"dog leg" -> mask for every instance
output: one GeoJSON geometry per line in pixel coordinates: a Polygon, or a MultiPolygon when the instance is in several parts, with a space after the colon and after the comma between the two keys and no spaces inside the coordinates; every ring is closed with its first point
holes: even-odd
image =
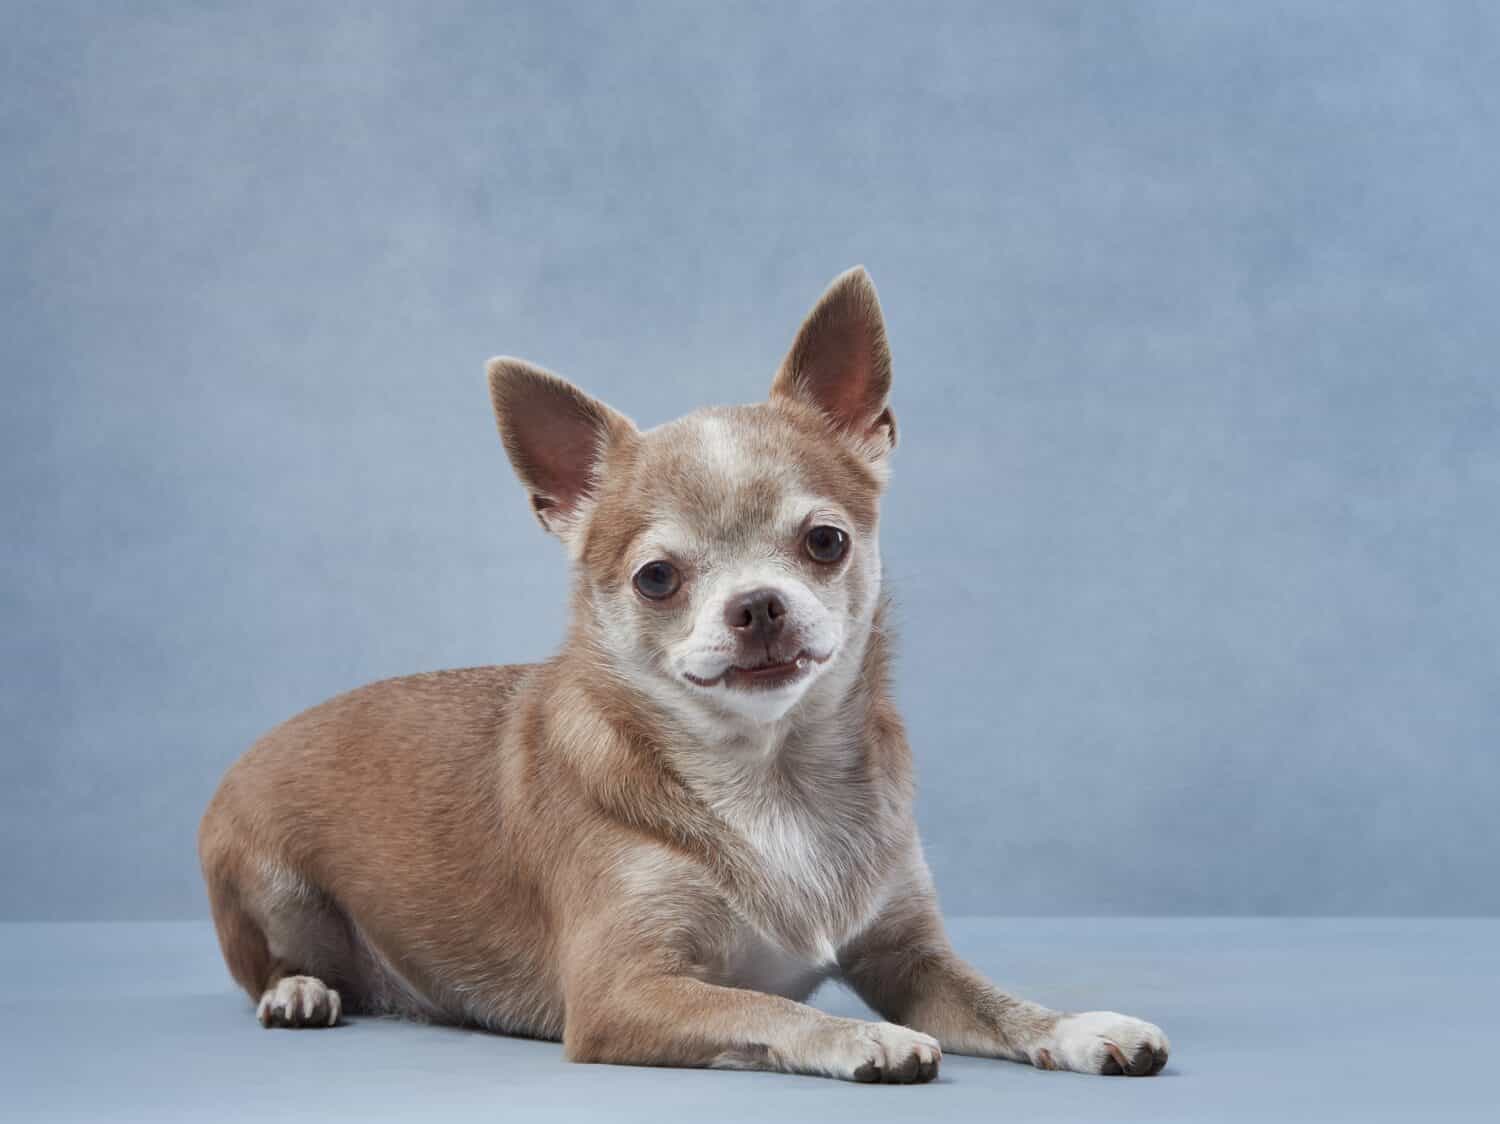
{"type": "Polygon", "coordinates": [[[250,879],[237,876],[238,867],[214,854],[205,861],[212,914],[224,956],[232,975],[256,1003],[256,1017],[265,1027],[324,1027],[338,1025],[343,1005],[339,992],[309,971],[317,960],[329,961],[328,948],[336,944],[342,951],[342,930],[324,903],[290,875],[265,876],[276,867],[262,863],[261,877],[250,879]]]}
{"type": "Polygon", "coordinates": [[[947,1051],[1027,1062],[1040,1068],[1110,1075],[1148,1076],[1158,1074],[1167,1062],[1170,1046],[1165,1034],[1153,1024],[1112,1012],[1060,1013],[1001,992],[952,952],[930,890],[903,897],[840,956],[842,975],[861,997],[884,1017],[935,1036],[947,1051]]]}
{"type": "Polygon", "coordinates": [[[736,988],[716,986],[690,977],[649,977],[615,988],[582,1006],[570,998],[564,1040],[566,1056],[572,1061],[620,1064],[755,1069],[834,1077],[858,1082],[915,1083],[931,1081],[937,1074],[942,1054],[938,1042],[929,1035],[900,1026],[836,1017],[784,998],[736,988]]]}
{"type": "Polygon", "coordinates": [[[317,978],[305,975],[283,975],[265,989],[257,1005],[257,1019],[266,1027],[307,1028],[329,1027],[337,1025],[340,1019],[342,1006],[339,993],[317,978]]]}

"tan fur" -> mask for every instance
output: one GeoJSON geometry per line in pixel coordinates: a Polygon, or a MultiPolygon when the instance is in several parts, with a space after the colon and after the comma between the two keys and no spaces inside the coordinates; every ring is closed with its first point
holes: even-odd
{"type": "Polygon", "coordinates": [[[913,822],[910,753],[888,686],[888,631],[880,591],[878,500],[896,430],[887,402],[891,368],[874,288],[861,270],[838,279],[800,332],[765,404],[704,411],[646,433],[561,380],[515,360],[495,360],[490,376],[503,439],[541,521],[567,543],[575,564],[572,629],[560,654],[543,664],[445,671],[376,683],[331,700],[272,730],[231,768],[202,821],[199,850],[227,966],[270,1025],[333,1025],[342,1011],[385,1012],[561,1040],[577,1061],[773,1069],[862,1080],[921,1081],[936,1075],[941,1048],[1095,1071],[1156,1072],[1166,1060],[1166,1039],[1152,1026],[1118,1016],[1066,1017],[1000,993],[955,957],[947,942],[913,822]],[[673,658],[789,661],[799,643],[834,646],[791,685],[747,700],[741,687],[696,685],[676,672],[673,658]],[[792,610],[771,640],[715,629],[720,603],[739,572],[778,585],[792,610]],[[891,1024],[834,1018],[799,1002],[825,977],[842,976],[891,1024]],[[631,587],[639,563],[668,551],[684,582],[672,597],[654,604],[631,587]],[[850,553],[834,566],[809,560],[799,544],[810,520],[846,524],[850,553]]]}

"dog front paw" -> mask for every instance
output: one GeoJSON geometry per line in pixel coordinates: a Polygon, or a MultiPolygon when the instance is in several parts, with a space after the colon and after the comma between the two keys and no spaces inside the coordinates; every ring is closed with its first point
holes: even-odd
{"type": "Polygon", "coordinates": [[[339,993],[326,985],[323,981],[311,976],[289,976],[283,978],[264,992],[257,1007],[257,1017],[263,1026],[297,1028],[334,1026],[340,1021],[341,1003],[339,993]]]}
{"type": "Polygon", "coordinates": [[[1040,1068],[1069,1070],[1084,1073],[1108,1075],[1151,1076],[1161,1072],[1168,1060],[1170,1044],[1165,1034],[1153,1024],[1114,1012],[1098,1011],[1063,1016],[1059,1019],[1049,1040],[1032,1052],[1032,1063],[1040,1068]]]}
{"type": "Polygon", "coordinates": [[[892,1023],[854,1022],[841,1029],[829,1046],[826,1067],[819,1067],[831,1075],[862,1083],[924,1083],[932,1080],[937,1074],[941,1059],[941,1049],[936,1038],[892,1023]]]}

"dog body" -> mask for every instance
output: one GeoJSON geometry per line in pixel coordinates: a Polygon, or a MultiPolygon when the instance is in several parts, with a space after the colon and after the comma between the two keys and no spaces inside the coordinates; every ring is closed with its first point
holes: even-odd
{"type": "Polygon", "coordinates": [[[546,664],[439,672],[372,684],[310,710],[271,732],[233,766],[204,817],[199,846],[223,954],[267,1025],[335,1025],[346,1007],[562,1040],[572,1060],[768,1069],[868,1080],[930,1080],[944,1048],[1088,1072],[1157,1073],[1166,1061],[1167,1040],[1155,1026],[1108,1012],[1064,1016],[997,991],[951,952],[913,823],[910,751],[888,690],[877,510],[895,437],[888,350],[874,288],[860,269],[838,279],[804,324],[763,405],[704,410],[647,432],[561,380],[517,360],[493,360],[489,377],[502,437],[542,524],[563,539],[574,565],[572,626],[562,651],[546,664]],[[835,1018],[800,1003],[826,977],[841,977],[890,1023],[835,1018]]]}

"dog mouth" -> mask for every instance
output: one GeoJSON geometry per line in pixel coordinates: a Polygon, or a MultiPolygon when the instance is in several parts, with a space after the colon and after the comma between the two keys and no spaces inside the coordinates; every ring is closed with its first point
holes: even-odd
{"type": "Polygon", "coordinates": [[[731,689],[760,690],[771,690],[790,685],[811,674],[814,666],[826,663],[833,653],[816,655],[804,649],[791,659],[784,661],[768,661],[752,665],[732,665],[713,678],[702,678],[684,671],[684,677],[697,686],[710,688],[721,684],[731,689]]]}

